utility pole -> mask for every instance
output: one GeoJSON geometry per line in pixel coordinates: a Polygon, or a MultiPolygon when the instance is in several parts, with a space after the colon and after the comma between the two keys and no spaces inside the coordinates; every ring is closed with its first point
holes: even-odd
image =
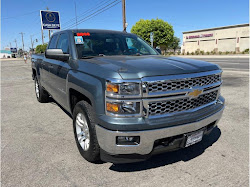
{"type": "Polygon", "coordinates": [[[20,33],[18,33],[22,35],[22,39],[23,49],[24,52],[24,43],[23,38],[23,34],[26,34],[22,32],[20,33]]]}
{"type": "MultiPolygon", "coordinates": [[[[50,41],[50,30],[48,30],[48,35],[50,41]]],[[[47,10],[50,10],[48,9],[50,8],[46,7],[47,10]]]]}
{"type": "Polygon", "coordinates": [[[33,54],[33,46],[32,35],[30,35],[31,41],[31,48],[33,54]]]}
{"type": "Polygon", "coordinates": [[[76,2],[74,0],[75,8],[75,13],[76,25],[76,30],[77,28],[77,15],[76,2]]]}
{"type": "Polygon", "coordinates": [[[126,9],[125,0],[122,0],[122,10],[123,24],[123,32],[126,32],[127,23],[126,22],[126,9]]]}
{"type": "Polygon", "coordinates": [[[14,42],[16,43],[16,50],[17,48],[17,40],[15,38],[14,42]]]}
{"type": "MultiPolygon", "coordinates": [[[[44,44],[44,37],[43,28],[42,17],[41,19],[41,30],[42,40],[42,44],[44,44]]],[[[40,16],[42,16],[41,13],[40,11],[40,16]]]]}

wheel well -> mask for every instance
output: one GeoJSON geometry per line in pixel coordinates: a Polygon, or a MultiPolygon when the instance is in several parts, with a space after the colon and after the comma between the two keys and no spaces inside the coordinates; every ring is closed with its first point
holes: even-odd
{"type": "Polygon", "coordinates": [[[70,100],[70,107],[72,114],[73,112],[73,110],[75,106],[78,102],[83,100],[87,102],[91,105],[92,105],[92,104],[89,98],[77,91],[73,89],[71,89],[69,90],[70,100]]]}
{"type": "Polygon", "coordinates": [[[33,81],[36,76],[36,70],[34,69],[32,69],[32,73],[33,81]]]}

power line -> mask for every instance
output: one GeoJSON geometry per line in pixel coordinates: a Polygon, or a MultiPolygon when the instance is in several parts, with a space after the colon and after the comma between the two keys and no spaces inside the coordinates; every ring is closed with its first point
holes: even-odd
{"type": "MultiPolygon", "coordinates": [[[[114,0],[116,1],[109,0],[104,0],[97,4],[98,6],[95,8],[89,9],[82,14],[82,15],[86,15],[88,11],[89,12],[92,12],[94,13],[91,13],[91,14],[84,17],[78,21],[77,22],[77,23],[72,24],[72,20],[71,23],[68,27],[63,28],[65,29],[69,28],[75,25],[77,26],[78,25],[94,17],[111,8],[115,6],[121,2],[121,0],[114,0]],[[94,9],[95,10],[100,7],[106,4],[108,5],[101,8],[94,12],[93,12],[94,9]],[[111,1],[112,1],[112,2],[108,4],[107,3],[109,2],[111,1]]],[[[38,33],[37,33],[32,36],[34,36],[40,34],[38,33]]],[[[23,40],[23,34],[25,33],[22,33],[22,42],[23,40]]],[[[24,48],[24,41],[23,43],[23,50],[24,48]]],[[[74,17],[73,20],[75,19],[74,17]]],[[[79,15],[78,17],[80,17],[79,15]]],[[[42,39],[43,41],[43,38],[42,39]]]]}
{"type": "MultiPolygon", "coordinates": [[[[96,11],[89,15],[85,17],[78,21],[78,25],[96,16],[109,9],[115,6],[121,2],[121,0],[116,0],[112,2],[96,11]],[[115,3],[116,2],[118,3],[115,3]]],[[[71,25],[63,29],[67,29],[75,25],[73,24],[71,24],[71,25]]]]}
{"type": "MultiPolygon", "coordinates": [[[[76,17],[79,18],[85,15],[90,12],[94,11],[95,10],[103,5],[104,5],[109,2],[113,0],[104,0],[102,1],[95,5],[97,6],[90,8],[82,13],[78,16],[76,17]]],[[[72,23],[75,19],[73,18],[69,20],[64,23],[64,25],[67,25],[72,23]]]]}
{"type": "Polygon", "coordinates": [[[17,18],[28,15],[36,13],[38,10],[37,10],[35,11],[34,11],[27,13],[19,15],[18,15],[11,17],[5,17],[1,18],[2,20],[5,19],[10,19],[17,18]]]}

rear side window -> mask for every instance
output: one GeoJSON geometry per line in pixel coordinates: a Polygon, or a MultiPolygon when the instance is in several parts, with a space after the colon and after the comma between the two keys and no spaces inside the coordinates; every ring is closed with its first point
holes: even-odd
{"type": "Polygon", "coordinates": [[[55,49],[56,48],[57,36],[58,35],[56,35],[52,36],[52,37],[49,44],[48,49],[55,49]]]}
{"type": "Polygon", "coordinates": [[[64,34],[61,34],[58,40],[56,48],[58,49],[62,49],[63,53],[64,53],[68,54],[69,52],[69,44],[67,34],[63,33],[64,34]]]}

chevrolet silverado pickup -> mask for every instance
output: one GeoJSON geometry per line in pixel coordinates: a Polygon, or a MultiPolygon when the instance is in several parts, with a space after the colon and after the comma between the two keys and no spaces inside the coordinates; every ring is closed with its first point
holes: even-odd
{"type": "Polygon", "coordinates": [[[221,77],[222,69],[217,65],[202,61],[173,57],[164,57],[137,35],[118,31],[80,29],[76,30],[67,30],[54,33],[49,42],[44,55],[32,54],[32,73],[35,85],[35,93],[38,101],[43,103],[48,101],[52,98],[72,116],[74,136],[80,154],[88,161],[95,163],[101,160],[114,163],[123,163],[143,161],[155,154],[187,147],[202,141],[203,136],[208,135],[216,126],[222,115],[225,101],[220,92],[222,81],[221,77]]]}

